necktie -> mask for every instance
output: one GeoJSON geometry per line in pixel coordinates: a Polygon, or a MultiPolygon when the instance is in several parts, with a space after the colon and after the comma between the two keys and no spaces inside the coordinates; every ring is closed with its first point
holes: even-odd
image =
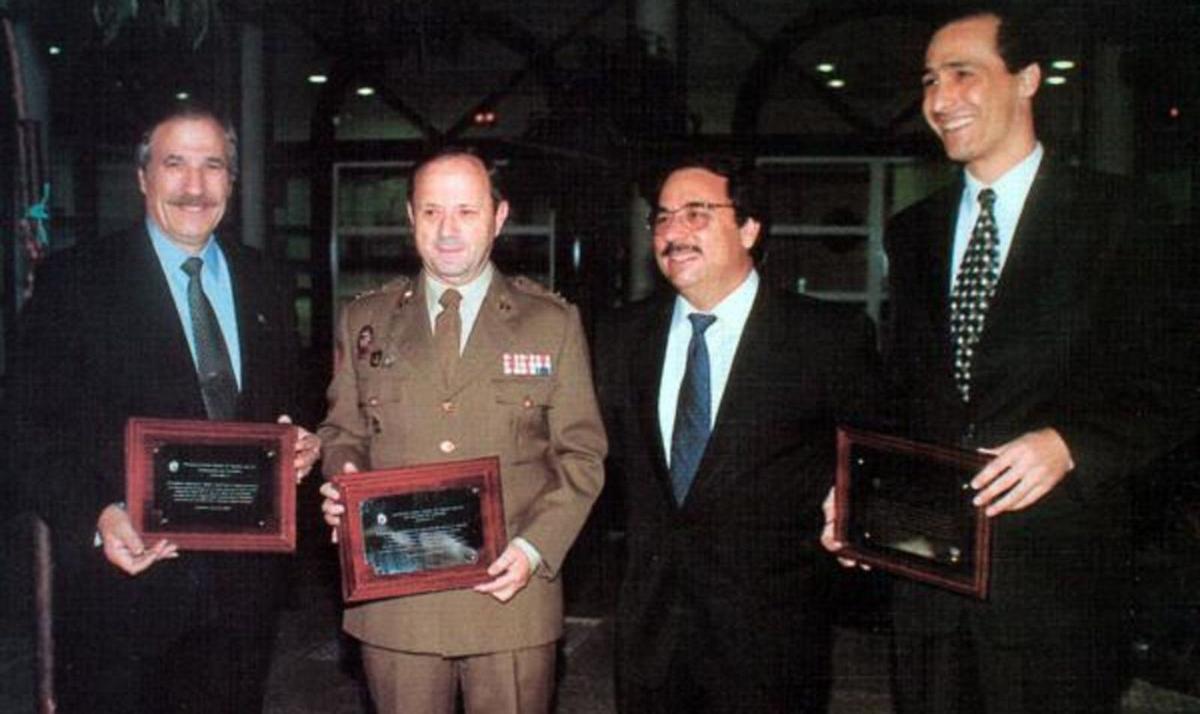
{"type": "Polygon", "coordinates": [[[461,318],[459,308],[462,296],[456,289],[446,289],[440,297],[439,303],[443,308],[436,318],[434,339],[436,352],[443,377],[447,383],[451,380],[460,355],[461,318]]]}
{"type": "Polygon", "coordinates": [[[693,332],[688,348],[686,368],[678,399],[671,445],[670,473],[673,493],[678,504],[682,504],[690,488],[710,434],[711,410],[710,373],[709,356],[704,334],[717,318],[712,315],[693,313],[688,316],[693,332]]]}
{"type": "Polygon", "coordinates": [[[204,260],[194,256],[186,259],[181,268],[189,277],[187,292],[196,356],[198,378],[207,415],[211,420],[229,420],[235,418],[238,395],[238,389],[229,354],[214,311],[202,288],[200,276],[204,260]]]}
{"type": "Polygon", "coordinates": [[[950,301],[950,329],[954,352],[954,369],[956,386],[964,403],[970,401],[971,371],[974,352],[983,330],[987,309],[994,294],[999,273],[999,236],[994,217],[995,192],[989,187],[979,192],[980,212],[962,260],[950,301]]]}

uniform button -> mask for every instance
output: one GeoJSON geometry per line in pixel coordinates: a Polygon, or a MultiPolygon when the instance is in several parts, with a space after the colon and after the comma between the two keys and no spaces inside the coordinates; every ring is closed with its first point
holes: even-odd
{"type": "Polygon", "coordinates": [[[379,399],[375,396],[370,396],[367,401],[368,405],[373,407],[379,405],[379,399]]]}
{"type": "Polygon", "coordinates": [[[522,403],[524,408],[528,409],[533,407],[534,403],[530,397],[526,396],[522,403]]]}
{"type": "Polygon", "coordinates": [[[452,413],[456,410],[456,405],[451,401],[445,401],[441,403],[441,408],[444,413],[452,413]]]}
{"type": "Polygon", "coordinates": [[[443,453],[448,454],[452,453],[456,448],[456,444],[449,440],[444,440],[439,444],[439,448],[443,453]]]}
{"type": "Polygon", "coordinates": [[[382,433],[382,428],[381,423],[377,417],[371,417],[372,430],[376,434],[382,433]]]}

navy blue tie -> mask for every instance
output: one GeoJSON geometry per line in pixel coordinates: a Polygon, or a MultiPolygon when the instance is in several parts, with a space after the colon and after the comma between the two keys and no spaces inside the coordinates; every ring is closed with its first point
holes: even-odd
{"type": "Polygon", "coordinates": [[[679,393],[672,436],[670,470],[672,489],[677,503],[682,504],[690,488],[710,435],[711,425],[711,401],[709,356],[704,334],[717,318],[712,315],[693,313],[688,316],[692,324],[693,333],[688,348],[686,369],[679,393]]]}

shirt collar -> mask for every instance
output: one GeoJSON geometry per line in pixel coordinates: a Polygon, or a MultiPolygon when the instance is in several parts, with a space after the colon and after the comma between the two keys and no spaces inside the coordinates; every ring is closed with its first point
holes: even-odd
{"type": "MultiPolygon", "coordinates": [[[[169,239],[166,235],[152,219],[147,217],[145,223],[153,247],[164,272],[169,276],[178,277],[177,273],[182,274],[181,265],[193,255],[169,239]]],[[[222,278],[225,273],[225,265],[224,256],[214,235],[210,235],[204,246],[197,255],[204,261],[205,271],[216,280],[222,278]]]]}
{"type": "MultiPolygon", "coordinates": [[[[1044,149],[1038,141],[1031,153],[990,185],[997,195],[997,206],[1022,204],[1032,184],[1044,154],[1044,149]]],[[[965,190],[971,201],[975,201],[979,191],[988,186],[972,175],[969,170],[964,169],[965,190]]]]}
{"type": "Polygon", "coordinates": [[[452,288],[460,293],[463,305],[476,305],[482,302],[492,281],[494,273],[493,265],[489,262],[478,276],[466,284],[459,286],[451,286],[440,281],[427,271],[423,271],[427,309],[434,315],[440,308],[440,298],[445,291],[452,288]]]}
{"type": "Polygon", "coordinates": [[[717,319],[713,328],[743,324],[748,317],[759,288],[760,280],[756,270],[752,268],[748,275],[736,289],[724,298],[711,310],[705,311],[697,309],[681,295],[677,295],[672,319],[673,323],[686,323],[688,314],[699,313],[714,315],[717,319]]]}

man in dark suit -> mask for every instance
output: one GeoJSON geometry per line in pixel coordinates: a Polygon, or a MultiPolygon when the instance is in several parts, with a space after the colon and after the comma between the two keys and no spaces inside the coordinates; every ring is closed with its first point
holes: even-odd
{"type": "MultiPolygon", "coordinates": [[[[1169,260],[1149,230],[1135,192],[1127,182],[1067,167],[1045,153],[1035,134],[1032,102],[1042,76],[1028,44],[1033,29],[994,11],[971,11],[942,26],[932,37],[925,58],[924,115],[951,159],[965,166],[958,182],[896,216],[886,233],[894,339],[886,353],[913,437],[983,451],[995,457],[972,480],[975,504],[985,506],[994,528],[990,597],[981,601],[904,580],[896,580],[894,616],[897,706],[901,712],[1114,712],[1123,683],[1123,631],[1130,575],[1128,470],[1177,434],[1187,419],[1172,408],[1172,376],[1185,376],[1164,326],[1172,321],[1154,263],[1169,260]]],[[[827,547],[838,548],[827,530],[827,547]]]]}
{"type": "Polygon", "coordinates": [[[650,220],[658,268],[677,292],[632,307],[603,328],[597,344],[601,394],[614,446],[614,471],[624,474],[628,559],[618,610],[619,701],[625,712],[823,712],[828,699],[830,640],[827,594],[830,574],[817,541],[821,526],[820,502],[834,474],[835,424],[866,411],[874,394],[876,360],[871,324],[860,312],[762,286],[750,253],[760,239],[763,218],[749,167],[714,156],[681,162],[664,176],[650,220]]]}
{"type": "MultiPolygon", "coordinates": [[[[214,236],[232,189],[236,160],[235,135],[209,112],[187,109],[168,116],[149,131],[138,149],[138,175],[147,213],[144,224],[122,234],[83,244],[50,258],[39,271],[36,294],[25,308],[12,371],[12,426],[21,473],[32,484],[36,509],[52,528],[56,570],[55,629],[56,681],[59,712],[259,712],[274,630],[275,595],[282,561],[276,556],[180,552],[171,542],[143,543],[124,509],[123,431],[128,416],[273,421],[294,407],[295,352],[289,292],[253,251],[214,236]]],[[[315,436],[301,429],[295,459],[300,476],[310,469],[320,448],[315,436]]]]}

